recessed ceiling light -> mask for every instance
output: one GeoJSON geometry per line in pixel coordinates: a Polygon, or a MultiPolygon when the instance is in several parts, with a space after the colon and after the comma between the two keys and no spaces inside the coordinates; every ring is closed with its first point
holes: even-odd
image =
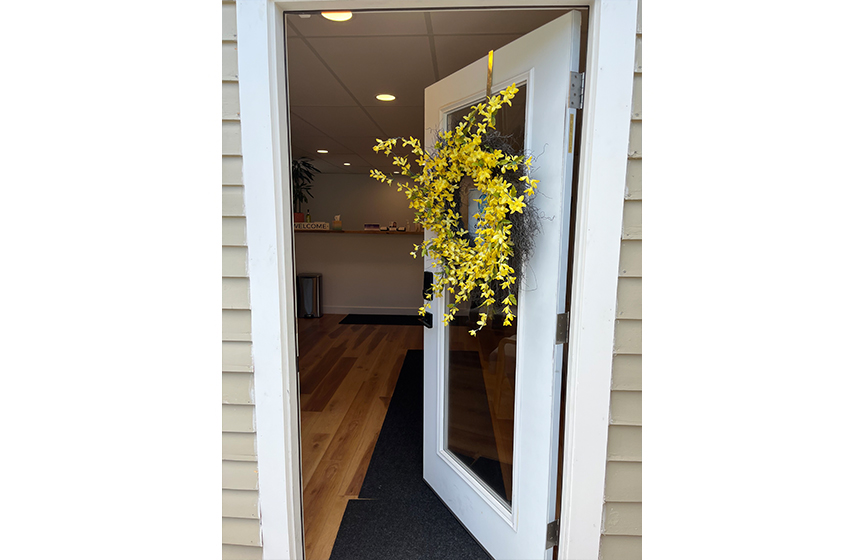
{"type": "Polygon", "coordinates": [[[328,20],[340,22],[350,20],[353,16],[352,12],[348,11],[334,11],[332,12],[321,12],[321,15],[328,20]]]}
{"type": "Polygon", "coordinates": [[[320,149],[316,151],[318,152],[316,153],[325,154],[330,152],[327,150],[320,149]]]}
{"type": "Polygon", "coordinates": [[[392,101],[396,99],[396,97],[390,94],[378,94],[377,96],[376,94],[376,99],[383,101],[392,101]]]}
{"type": "Polygon", "coordinates": [[[347,162],[343,163],[344,166],[350,166],[351,164],[347,162]]]}

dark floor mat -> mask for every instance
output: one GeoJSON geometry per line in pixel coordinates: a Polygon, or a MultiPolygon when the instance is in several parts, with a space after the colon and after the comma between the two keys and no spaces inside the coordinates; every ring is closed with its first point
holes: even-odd
{"type": "Polygon", "coordinates": [[[488,556],[422,479],[423,365],[423,353],[419,350],[408,350],[360,493],[360,499],[349,501],[339,529],[330,560],[448,560],[452,559],[489,560],[488,556]]]}
{"type": "Polygon", "coordinates": [[[382,315],[360,314],[349,314],[339,322],[342,324],[354,324],[377,325],[422,326],[420,314],[412,315],[382,315]]]}
{"type": "Polygon", "coordinates": [[[411,493],[411,501],[401,500],[349,500],[331,555],[331,560],[490,560],[488,556],[427,485],[422,484],[425,491],[411,493]]]}
{"type": "Polygon", "coordinates": [[[384,499],[398,499],[428,489],[422,479],[423,381],[423,350],[408,350],[382,426],[359,496],[361,498],[384,499]]]}

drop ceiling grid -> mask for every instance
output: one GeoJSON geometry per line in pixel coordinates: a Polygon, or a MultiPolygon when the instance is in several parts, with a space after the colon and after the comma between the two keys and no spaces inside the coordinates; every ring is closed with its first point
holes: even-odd
{"type": "Polygon", "coordinates": [[[566,12],[560,10],[522,11],[492,11],[359,13],[348,22],[334,23],[315,15],[305,19],[290,13],[286,21],[292,128],[291,132],[293,157],[308,156],[323,173],[368,173],[373,166],[386,171],[390,166],[389,158],[372,151],[376,138],[396,136],[423,137],[423,98],[425,88],[445,76],[566,12]],[[377,93],[394,93],[396,102],[382,102],[373,98],[377,93]],[[331,153],[324,155],[316,153],[316,149],[328,149],[331,153]]]}

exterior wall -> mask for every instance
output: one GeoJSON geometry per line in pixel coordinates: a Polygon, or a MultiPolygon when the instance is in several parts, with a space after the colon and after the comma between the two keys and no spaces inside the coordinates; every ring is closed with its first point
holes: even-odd
{"type": "Polygon", "coordinates": [[[223,177],[222,182],[223,267],[222,276],[223,297],[222,312],[223,341],[222,376],[222,429],[223,449],[222,518],[223,560],[261,559],[262,555],[258,500],[258,481],[255,442],[255,424],[251,348],[251,316],[247,268],[246,225],[241,171],[240,126],[236,31],[236,12],[234,2],[222,2],[222,57],[223,61],[222,90],[223,177]]]}
{"type": "Polygon", "coordinates": [[[610,406],[610,420],[605,490],[604,523],[600,552],[601,560],[633,560],[641,558],[641,480],[641,252],[642,236],[641,219],[642,189],[641,185],[642,169],[641,129],[642,125],[641,2],[638,12],[630,140],[619,271],[615,338],[610,406]]]}

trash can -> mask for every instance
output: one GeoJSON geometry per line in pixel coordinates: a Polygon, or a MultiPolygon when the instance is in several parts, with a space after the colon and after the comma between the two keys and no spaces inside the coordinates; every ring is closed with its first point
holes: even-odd
{"type": "Polygon", "coordinates": [[[297,314],[299,318],[321,318],[321,281],[322,275],[319,273],[301,273],[297,275],[297,314]]]}

